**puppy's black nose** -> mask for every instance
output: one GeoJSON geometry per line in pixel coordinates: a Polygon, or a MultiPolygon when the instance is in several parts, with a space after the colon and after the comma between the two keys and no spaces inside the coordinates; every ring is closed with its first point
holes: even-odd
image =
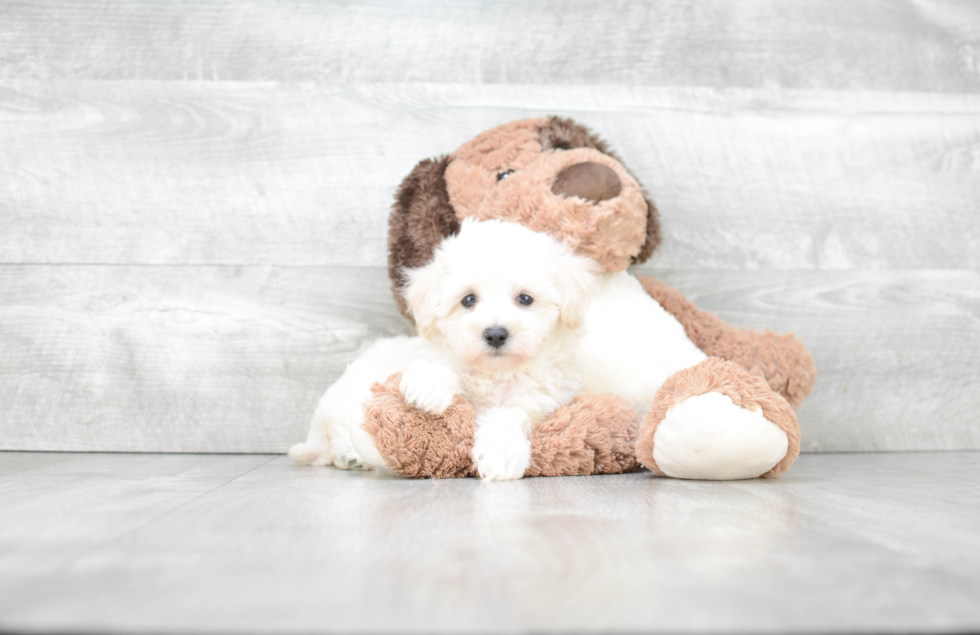
{"type": "Polygon", "coordinates": [[[501,348],[505,343],[509,335],[508,329],[501,327],[492,327],[486,329],[483,335],[488,345],[495,349],[501,348]]]}

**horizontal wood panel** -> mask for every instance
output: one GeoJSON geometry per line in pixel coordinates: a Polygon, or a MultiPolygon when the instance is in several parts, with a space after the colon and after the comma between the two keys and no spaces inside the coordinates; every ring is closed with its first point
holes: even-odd
{"type": "Polygon", "coordinates": [[[409,330],[397,312],[383,271],[370,269],[182,267],[0,266],[0,356],[3,360],[0,402],[5,404],[0,447],[45,450],[213,451],[218,452],[281,451],[303,436],[317,399],[367,341],[409,330]]]}
{"type": "Polygon", "coordinates": [[[522,1],[327,2],[315,1],[278,3],[232,0],[145,4],[129,1],[47,0],[0,5],[0,77],[50,79],[276,80],[281,81],[578,84],[683,85],[980,92],[980,7],[974,1],[936,2],[854,0],[843,5],[834,0],[788,3],[772,0],[688,2],[684,0],[522,1]]]}
{"type": "Polygon", "coordinates": [[[798,411],[803,434],[803,451],[895,451],[937,449],[980,449],[980,428],[975,423],[980,404],[980,277],[977,271],[924,271],[752,272],[721,272],[649,271],[682,291],[701,308],[714,312],[733,325],[798,334],[813,355],[818,369],[817,386],[798,411]]]}
{"type": "Polygon", "coordinates": [[[977,268],[980,259],[980,95],[574,86],[506,86],[399,84],[334,85],[210,82],[24,82],[0,83],[0,263],[77,263],[379,266],[385,263],[387,217],[394,188],[418,160],[451,150],[483,129],[517,118],[559,113],[577,118],[606,136],[652,195],[662,213],[666,241],[652,263],[661,268],[718,269],[977,268]]]}
{"type": "MultiPolygon", "coordinates": [[[[409,331],[391,301],[384,268],[136,266],[22,266],[0,265],[0,403],[5,404],[0,434],[0,449],[222,452],[280,452],[303,437],[317,398],[364,345],[379,337],[409,331]]],[[[980,274],[975,271],[702,271],[662,270],[653,272],[732,324],[798,333],[814,354],[819,372],[817,388],[799,411],[805,451],[980,449],[980,429],[975,424],[980,405],[980,274]]]]}

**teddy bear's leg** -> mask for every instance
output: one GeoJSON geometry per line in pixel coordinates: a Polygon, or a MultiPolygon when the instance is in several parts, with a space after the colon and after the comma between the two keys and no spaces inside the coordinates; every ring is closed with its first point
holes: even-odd
{"type": "Polygon", "coordinates": [[[699,309],[680,293],[655,278],[647,277],[637,277],[645,291],[682,324],[689,339],[707,355],[735,362],[753,374],[764,377],[772,389],[784,397],[793,408],[797,408],[814,387],[817,373],[813,358],[800,339],[794,333],[780,334],[768,331],[757,331],[729,325],[711,312],[699,309]]]}
{"type": "MultiPolygon", "coordinates": [[[[472,454],[475,436],[475,413],[465,398],[457,395],[452,405],[441,415],[429,415],[407,405],[399,391],[401,375],[396,373],[383,384],[375,384],[372,388],[373,395],[366,405],[364,423],[351,427],[350,436],[356,449],[369,464],[390,469],[404,476],[415,478],[444,478],[477,476],[472,454]]],[[[534,427],[530,437],[531,457],[525,476],[556,476],[630,472],[638,467],[634,449],[637,436],[638,420],[634,410],[626,400],[613,394],[581,395],[569,405],[558,409],[542,423],[534,427]]]]}
{"type": "Polygon", "coordinates": [[[664,383],[642,421],[636,448],[637,457],[642,464],[657,474],[680,478],[712,480],[728,480],[776,476],[790,466],[799,454],[799,427],[795,414],[786,399],[774,391],[763,377],[751,373],[734,362],[714,357],[676,373],[664,383]]]}

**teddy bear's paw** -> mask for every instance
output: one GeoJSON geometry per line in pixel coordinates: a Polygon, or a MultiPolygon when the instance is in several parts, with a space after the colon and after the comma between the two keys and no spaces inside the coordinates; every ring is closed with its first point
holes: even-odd
{"type": "Polygon", "coordinates": [[[752,374],[732,361],[712,357],[674,374],[663,383],[642,421],[636,445],[636,454],[640,463],[659,475],[690,479],[729,480],[776,476],[790,467],[799,454],[800,429],[795,414],[787,401],[773,390],[763,377],[752,374]]]}
{"type": "Polygon", "coordinates": [[[737,406],[729,396],[716,392],[710,392],[690,397],[670,407],[658,426],[653,438],[653,458],[658,468],[669,477],[710,480],[730,480],[756,478],[770,471],[787,455],[789,440],[785,431],[766,418],[758,404],[748,408],[737,406]]]}
{"type": "Polygon", "coordinates": [[[472,453],[479,477],[485,480],[515,480],[523,477],[530,464],[531,454],[531,444],[525,431],[527,416],[523,411],[515,408],[500,408],[477,418],[477,426],[472,453]]]}
{"type": "Polygon", "coordinates": [[[447,365],[431,362],[419,362],[412,365],[403,373],[399,389],[406,403],[412,407],[432,415],[443,415],[452,404],[455,395],[461,391],[454,370],[447,365]]]}

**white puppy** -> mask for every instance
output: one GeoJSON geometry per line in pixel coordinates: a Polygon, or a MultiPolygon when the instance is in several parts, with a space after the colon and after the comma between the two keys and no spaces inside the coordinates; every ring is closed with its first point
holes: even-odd
{"type": "Polygon", "coordinates": [[[596,278],[597,266],[548,236],[513,223],[466,220],[457,236],[445,239],[428,265],[408,272],[404,296],[421,336],[381,339],[366,350],[324,394],[315,413],[307,441],[291,448],[290,455],[297,464],[332,464],[345,469],[384,467],[384,461],[361,426],[372,382],[382,382],[396,372],[403,372],[400,390],[409,405],[437,416],[449,408],[456,393],[465,396],[477,413],[473,459],[481,478],[499,480],[522,478],[530,460],[530,429],[560,406],[567,405],[580,392],[581,380],[575,361],[579,328],[596,278]]]}

